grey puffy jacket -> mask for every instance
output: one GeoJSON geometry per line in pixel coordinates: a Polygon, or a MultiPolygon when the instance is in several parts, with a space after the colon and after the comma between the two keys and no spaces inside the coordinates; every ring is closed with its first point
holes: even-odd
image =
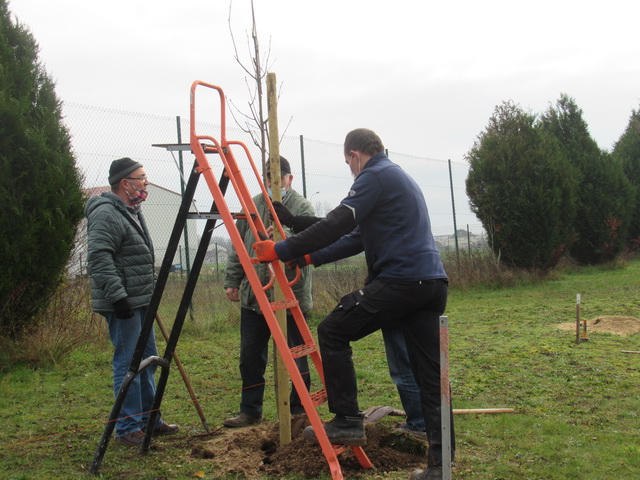
{"type": "Polygon", "coordinates": [[[91,277],[93,311],[100,313],[113,312],[113,303],[126,297],[132,309],[148,306],[153,292],[155,280],[153,245],[142,213],[138,213],[139,225],[128,210],[124,202],[116,195],[109,191],[98,196],[92,197],[87,201],[85,212],[87,218],[88,240],[88,270],[91,277]]]}

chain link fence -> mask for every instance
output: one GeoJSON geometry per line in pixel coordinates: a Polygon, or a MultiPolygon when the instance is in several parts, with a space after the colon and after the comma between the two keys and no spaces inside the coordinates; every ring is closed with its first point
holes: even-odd
{"type": "MultiPolygon", "coordinates": [[[[182,178],[186,182],[195,158],[190,151],[180,152],[168,150],[166,144],[189,143],[189,119],[130,112],[65,102],[63,109],[66,124],[70,131],[77,164],[84,176],[84,183],[88,195],[98,194],[109,189],[107,178],[110,164],[115,159],[128,156],[142,163],[150,179],[149,196],[143,207],[156,252],[156,266],[161,264],[181,200],[182,178]]],[[[442,160],[401,154],[387,144],[389,157],[411,175],[422,188],[429,208],[433,231],[440,249],[471,249],[485,245],[484,233],[478,220],[469,209],[465,188],[468,166],[466,162],[442,160]]],[[[293,188],[310,200],[318,216],[322,216],[335,207],[346,195],[353,181],[349,168],[344,163],[341,144],[284,134],[281,139],[280,153],[290,161],[293,177],[293,188]]],[[[194,257],[205,220],[189,220],[173,263],[176,270],[188,269],[189,260],[194,257]]],[[[224,226],[219,221],[205,265],[217,273],[225,262],[230,242],[224,226]]],[[[245,131],[227,121],[226,139],[244,142],[259,170],[261,161],[260,150],[245,131]]],[[[211,208],[212,198],[205,181],[200,181],[196,192],[192,211],[208,212],[211,208]]],[[[233,152],[252,191],[259,192],[259,188],[242,148],[233,146],[233,152]]],[[[86,273],[86,247],[81,225],[77,250],[70,269],[75,273],[86,273]]],[[[202,122],[198,119],[198,134],[206,134],[220,140],[220,124],[202,122]]],[[[232,212],[241,210],[235,194],[229,187],[226,199],[232,212]]],[[[222,171],[221,163],[211,157],[210,162],[218,179],[222,171]]]]}

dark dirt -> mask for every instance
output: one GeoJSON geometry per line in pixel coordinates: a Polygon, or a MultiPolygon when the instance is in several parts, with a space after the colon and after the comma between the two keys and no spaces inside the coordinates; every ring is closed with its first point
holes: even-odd
{"type": "MultiPolygon", "coordinates": [[[[292,443],[279,447],[279,432],[277,423],[263,423],[259,425],[241,429],[219,429],[207,437],[198,439],[192,443],[191,453],[194,458],[209,459],[215,462],[221,474],[242,475],[247,479],[280,478],[285,475],[296,475],[307,478],[315,478],[322,474],[329,474],[328,464],[319,446],[304,439],[301,434],[308,422],[305,416],[292,419],[292,443]]],[[[366,424],[367,444],[363,448],[378,473],[398,471],[399,477],[406,478],[413,468],[424,466],[426,443],[408,435],[393,430],[394,423],[366,424]]],[[[359,478],[365,471],[348,447],[338,458],[344,475],[349,478],[359,478]]]]}

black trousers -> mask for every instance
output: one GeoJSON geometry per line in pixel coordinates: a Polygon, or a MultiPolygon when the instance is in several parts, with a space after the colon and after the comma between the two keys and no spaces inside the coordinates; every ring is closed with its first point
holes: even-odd
{"type": "MultiPolygon", "coordinates": [[[[441,465],[442,457],[440,375],[440,351],[439,318],[445,311],[448,289],[446,280],[434,280],[418,282],[404,282],[388,279],[377,279],[361,289],[356,290],[343,297],[338,305],[327,318],[322,321],[318,328],[318,337],[324,369],[329,408],[332,413],[343,415],[356,415],[359,411],[357,396],[357,385],[350,343],[366,336],[382,328],[401,327],[406,340],[413,373],[420,388],[427,438],[429,442],[428,465],[441,465]]],[[[452,454],[455,448],[452,416],[451,436],[452,454]]]]}
{"type": "MultiPolygon", "coordinates": [[[[264,376],[268,360],[268,346],[271,335],[270,330],[263,315],[249,309],[241,308],[241,321],[240,370],[243,388],[241,396],[240,411],[258,419],[262,416],[262,410],[265,386],[265,380],[264,376]]],[[[290,347],[298,346],[304,342],[292,315],[287,315],[287,323],[288,343],[290,347]]],[[[296,358],[295,361],[306,385],[309,390],[311,381],[309,371],[307,357],[296,358]]],[[[300,399],[293,385],[290,396],[290,404],[291,414],[304,413],[300,399]]]]}

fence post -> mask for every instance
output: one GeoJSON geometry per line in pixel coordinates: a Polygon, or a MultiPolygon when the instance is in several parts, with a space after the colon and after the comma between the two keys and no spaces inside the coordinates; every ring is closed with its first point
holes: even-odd
{"type": "Polygon", "coordinates": [[[453,215],[454,233],[455,246],[458,271],[460,274],[460,266],[459,251],[457,229],[455,206],[454,194],[452,176],[451,161],[452,160],[448,159],[448,164],[450,184],[451,195],[453,215]]]}
{"type": "Polygon", "coordinates": [[[301,158],[302,176],[303,198],[307,198],[306,175],[305,161],[304,148],[304,144],[303,135],[299,135],[300,145],[300,154],[301,158]]]}

